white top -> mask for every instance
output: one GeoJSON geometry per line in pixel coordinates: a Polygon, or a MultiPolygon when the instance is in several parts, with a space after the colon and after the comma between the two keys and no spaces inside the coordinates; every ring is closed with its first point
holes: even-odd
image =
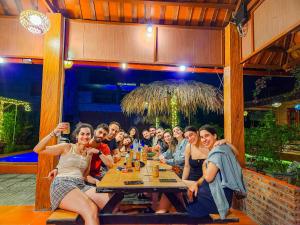
{"type": "Polygon", "coordinates": [[[88,167],[90,162],[90,157],[88,156],[83,156],[77,153],[76,152],[76,146],[75,144],[71,144],[71,148],[69,152],[60,156],[59,162],[57,166],[58,170],[58,173],[57,177],[68,177],[83,178],[83,175],[85,171],[88,167]]]}

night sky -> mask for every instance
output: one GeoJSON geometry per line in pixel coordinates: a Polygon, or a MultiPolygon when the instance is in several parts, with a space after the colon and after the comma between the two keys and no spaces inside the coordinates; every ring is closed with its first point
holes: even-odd
{"type": "MultiPolygon", "coordinates": [[[[113,115],[120,112],[119,103],[124,95],[132,90],[136,86],[124,85],[124,83],[129,83],[138,85],[150,83],[157,80],[174,79],[183,79],[199,81],[216,87],[222,89],[221,81],[223,75],[210,74],[146,71],[130,70],[124,71],[120,69],[113,68],[109,68],[73,66],[73,68],[66,71],[65,84],[64,111],[63,119],[75,122],[81,121],[85,118],[95,126],[99,121],[94,121],[86,111],[97,113],[103,112],[106,116],[102,118],[96,118],[95,120],[103,119],[103,122],[109,122],[108,120],[119,118],[113,115]],[[123,82],[123,85],[116,85],[123,82]]],[[[12,64],[0,64],[0,96],[18,99],[31,102],[33,107],[33,111],[39,118],[42,74],[42,65],[12,64]]],[[[267,82],[267,87],[259,97],[268,97],[290,91],[293,87],[294,82],[294,78],[273,78],[267,82]]],[[[244,95],[245,101],[253,100],[252,93],[255,87],[255,81],[260,77],[250,76],[244,76],[244,95]]],[[[223,116],[207,115],[199,120],[210,121],[222,125],[223,116]]],[[[125,126],[131,126],[133,121],[129,121],[125,126]]],[[[126,121],[126,118],[121,119],[126,121]]]]}

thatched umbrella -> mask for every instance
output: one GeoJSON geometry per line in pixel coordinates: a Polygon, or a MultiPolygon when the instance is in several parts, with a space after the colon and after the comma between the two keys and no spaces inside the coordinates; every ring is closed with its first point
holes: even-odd
{"type": "Polygon", "coordinates": [[[196,113],[198,108],[202,108],[205,112],[210,112],[223,113],[223,97],[221,91],[214,87],[203,83],[191,80],[165,80],[163,81],[157,81],[141,87],[137,88],[126,95],[121,102],[122,111],[128,115],[136,114],[152,118],[171,115],[171,100],[176,99],[177,107],[178,112],[182,113],[186,118],[196,113]]]}

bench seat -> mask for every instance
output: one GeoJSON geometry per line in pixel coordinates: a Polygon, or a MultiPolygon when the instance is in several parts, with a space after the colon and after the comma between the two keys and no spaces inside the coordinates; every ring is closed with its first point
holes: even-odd
{"type": "MultiPolygon", "coordinates": [[[[111,214],[99,213],[101,224],[207,224],[228,223],[239,222],[239,218],[235,217],[234,213],[229,213],[225,220],[221,220],[218,214],[212,214],[208,217],[204,218],[191,218],[188,214],[184,213],[173,213],[157,214],[153,213],[137,214],[131,214],[131,215],[119,213],[115,214],[111,214]]],[[[76,213],[59,209],[51,214],[47,221],[47,224],[58,225],[75,225],[84,224],[82,218],[76,213]]]]}

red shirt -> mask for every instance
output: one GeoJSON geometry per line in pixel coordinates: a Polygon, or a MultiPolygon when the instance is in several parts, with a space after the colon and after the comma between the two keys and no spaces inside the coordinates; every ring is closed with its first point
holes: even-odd
{"type": "MultiPolygon", "coordinates": [[[[93,154],[91,162],[90,171],[90,175],[93,176],[100,176],[101,174],[101,167],[102,161],[99,156],[98,154],[93,154]]],[[[99,150],[105,155],[110,155],[110,150],[107,144],[101,143],[100,143],[97,148],[99,150]]]]}

